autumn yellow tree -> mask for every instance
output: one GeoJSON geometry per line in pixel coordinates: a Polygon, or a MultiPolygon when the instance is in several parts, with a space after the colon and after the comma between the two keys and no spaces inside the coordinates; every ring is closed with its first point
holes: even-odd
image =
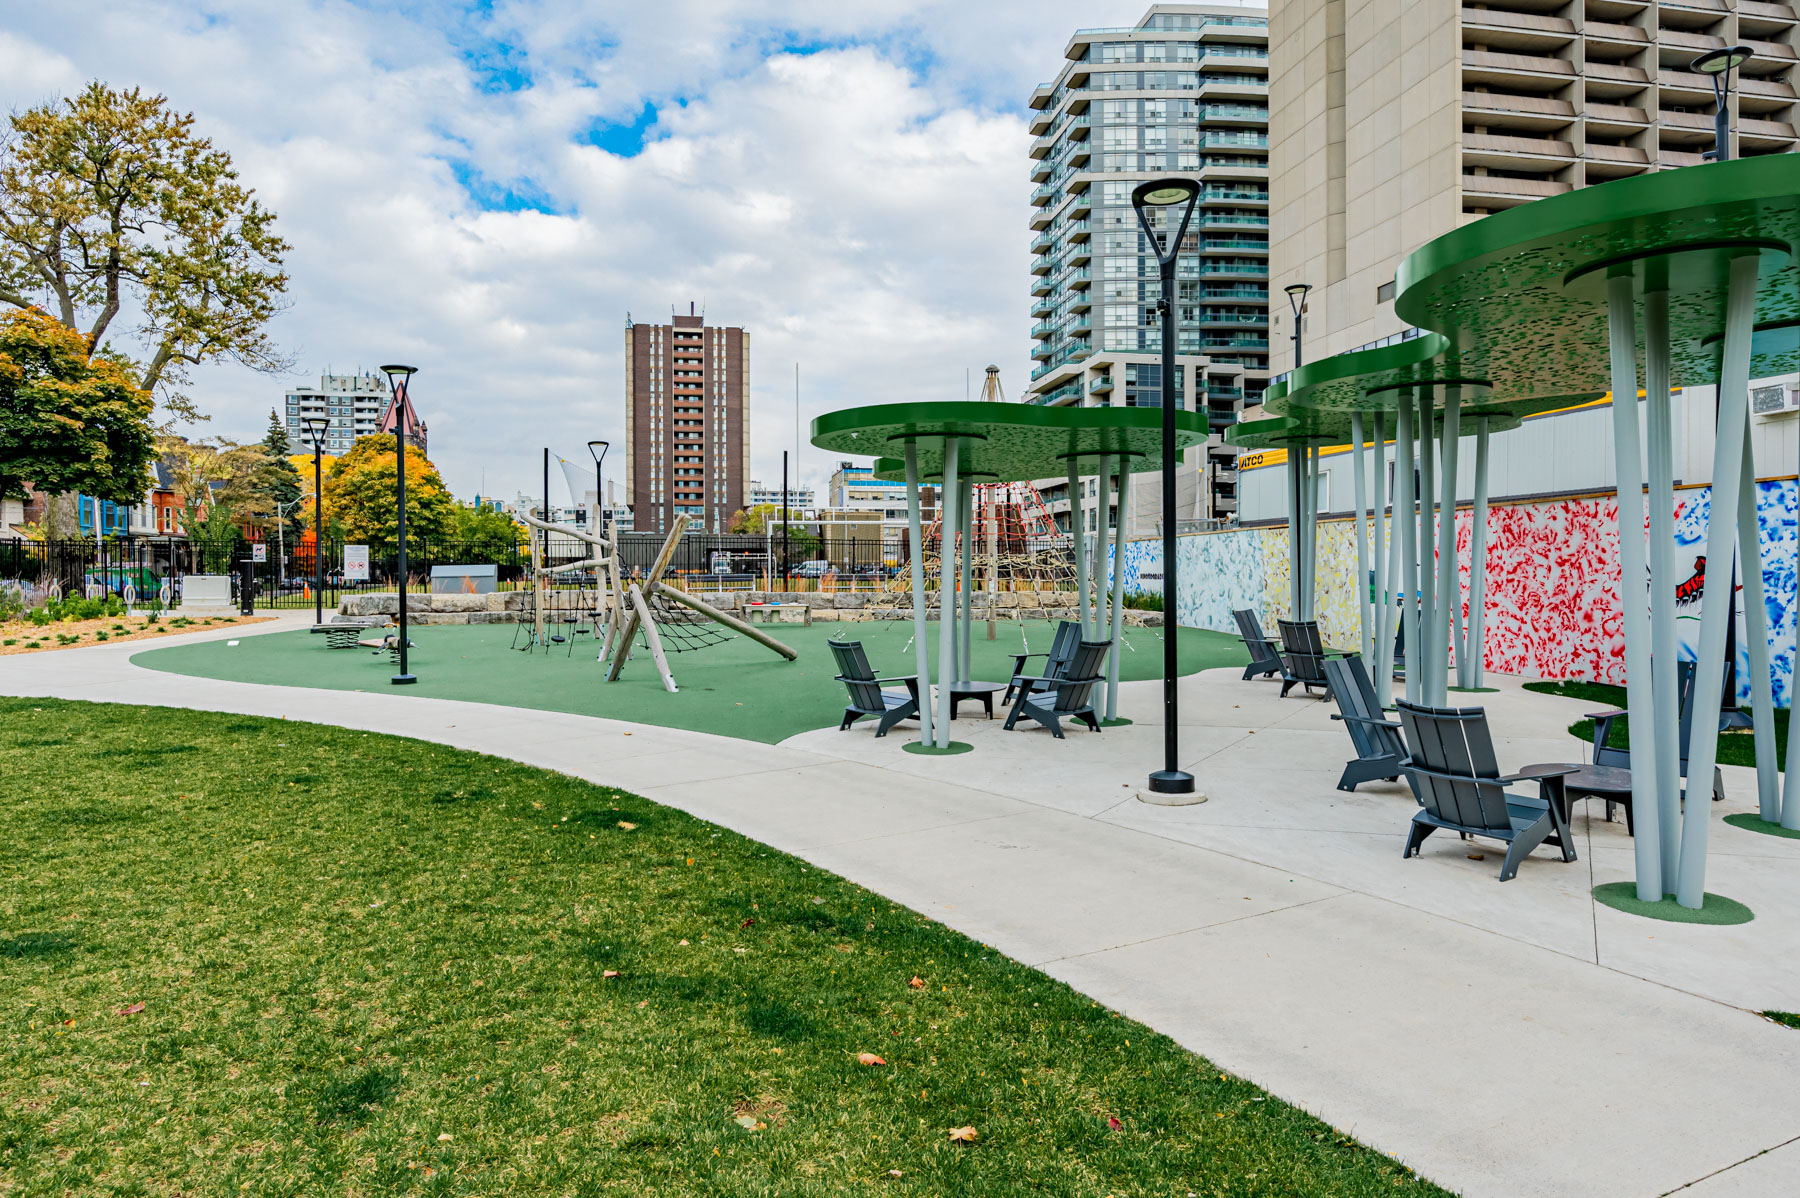
{"type": "MultiPolygon", "coordinates": [[[[395,438],[391,433],[360,437],[349,451],[336,459],[323,487],[327,517],[349,542],[391,545],[397,538],[397,459],[395,438]]],[[[450,535],[454,524],[453,500],[436,469],[423,455],[412,449],[406,459],[408,538],[435,539],[450,535]]]]}
{"type": "Polygon", "coordinates": [[[128,312],[134,325],[123,330],[136,347],[133,365],[137,387],[159,394],[170,417],[196,418],[192,404],[179,392],[190,368],[223,357],[269,372],[287,365],[263,327],[280,308],[288,277],[280,269],[287,246],[273,231],[274,217],[239,180],[229,155],[196,133],[193,115],[175,112],[165,97],[92,83],[75,97],[14,113],[0,144],[0,303],[23,309],[40,304],[64,325],[82,334],[89,355],[99,354],[128,312]]]}

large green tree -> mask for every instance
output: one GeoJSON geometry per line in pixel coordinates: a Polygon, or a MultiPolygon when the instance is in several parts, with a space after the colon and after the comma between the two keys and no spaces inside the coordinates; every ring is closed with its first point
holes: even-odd
{"type": "Polygon", "coordinates": [[[41,310],[29,309],[0,316],[0,499],[24,499],[28,485],[52,494],[75,492],[122,504],[142,503],[154,447],[151,395],[136,385],[126,365],[106,355],[90,355],[85,339],[41,310]]]}
{"type": "Polygon", "coordinates": [[[453,507],[449,538],[464,545],[472,558],[489,557],[500,560],[511,554],[514,549],[527,544],[525,527],[504,512],[493,508],[458,504],[453,507]]]}
{"type": "MultiPolygon", "coordinates": [[[[397,540],[397,470],[396,441],[392,434],[374,434],[357,439],[350,451],[336,459],[325,482],[324,501],[329,520],[339,528],[343,537],[353,543],[392,544],[397,540]]],[[[455,503],[434,466],[415,449],[407,454],[407,512],[409,541],[415,537],[424,539],[441,538],[452,535],[455,503]]]]}
{"type": "Polygon", "coordinates": [[[180,390],[190,368],[223,356],[266,371],[287,365],[263,327],[281,307],[287,278],[280,268],[287,245],[273,232],[274,217],[240,181],[228,154],[194,132],[194,116],[173,111],[165,97],[93,83],[75,97],[12,114],[9,133],[0,139],[0,301],[23,309],[40,302],[66,326],[83,334],[90,354],[105,345],[121,316],[130,321],[138,387],[159,394],[169,416],[180,419],[199,416],[180,390]]]}
{"type": "Polygon", "coordinates": [[[290,548],[298,544],[304,525],[301,500],[303,493],[301,477],[289,456],[289,442],[285,428],[276,413],[271,409],[268,430],[259,447],[263,459],[254,466],[254,484],[267,498],[270,514],[270,527],[272,534],[278,517],[285,544],[290,548]]]}

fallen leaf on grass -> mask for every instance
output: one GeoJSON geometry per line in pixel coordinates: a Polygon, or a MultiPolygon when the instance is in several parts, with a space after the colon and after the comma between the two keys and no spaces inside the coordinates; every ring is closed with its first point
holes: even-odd
{"type": "Polygon", "coordinates": [[[900,1178],[904,1176],[903,1172],[898,1169],[893,1169],[888,1171],[888,1175],[895,1178],[900,1178]]]}
{"type": "Polygon", "coordinates": [[[908,984],[910,988],[920,989],[924,988],[926,984],[923,979],[915,975],[910,980],[908,984]]]}
{"type": "Polygon", "coordinates": [[[612,970],[605,970],[603,973],[603,980],[608,979],[612,979],[620,976],[618,971],[612,970]]]}
{"type": "Polygon", "coordinates": [[[978,1135],[977,1130],[972,1126],[966,1126],[948,1129],[948,1139],[953,1142],[974,1142],[978,1135]]]}
{"type": "Polygon", "coordinates": [[[145,1010],[146,1004],[141,1001],[117,1009],[116,1014],[120,1016],[128,1016],[140,1013],[145,1010]]]}
{"type": "Polygon", "coordinates": [[[885,1060],[876,1054],[868,1052],[863,1052],[858,1054],[857,1060],[860,1065],[867,1066],[883,1066],[887,1064],[885,1060]]]}
{"type": "Polygon", "coordinates": [[[748,929],[757,922],[754,918],[746,918],[740,926],[740,930],[748,929]]]}
{"type": "Polygon", "coordinates": [[[746,1114],[736,1117],[735,1122],[749,1132],[765,1129],[767,1125],[758,1121],[754,1116],[746,1114]]]}
{"type": "Polygon", "coordinates": [[[636,830],[637,824],[627,821],[621,820],[617,822],[617,827],[627,831],[636,830]]]}
{"type": "Polygon", "coordinates": [[[1123,1126],[1122,1122],[1117,1117],[1109,1117],[1107,1121],[1109,1129],[1114,1130],[1120,1130],[1123,1126]]]}
{"type": "Polygon", "coordinates": [[[438,1142],[448,1142],[453,1140],[453,1135],[449,1133],[440,1133],[437,1138],[438,1142]]]}

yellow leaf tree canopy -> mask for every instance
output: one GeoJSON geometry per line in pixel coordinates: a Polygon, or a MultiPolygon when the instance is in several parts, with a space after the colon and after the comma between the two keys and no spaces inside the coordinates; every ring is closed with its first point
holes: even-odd
{"type": "Polygon", "coordinates": [[[122,504],[143,502],[154,445],[151,393],[137,386],[124,364],[107,355],[90,356],[86,339],[41,310],[28,308],[0,316],[0,499],[24,499],[28,485],[51,494],[75,492],[122,504]]]}
{"type": "MultiPolygon", "coordinates": [[[[348,452],[336,459],[324,485],[326,518],[339,526],[345,539],[353,543],[392,544],[397,540],[398,510],[396,501],[397,465],[396,442],[393,434],[377,434],[359,438],[348,452]]],[[[452,530],[454,501],[434,466],[416,450],[409,450],[406,463],[408,540],[448,536],[452,530]]]]}

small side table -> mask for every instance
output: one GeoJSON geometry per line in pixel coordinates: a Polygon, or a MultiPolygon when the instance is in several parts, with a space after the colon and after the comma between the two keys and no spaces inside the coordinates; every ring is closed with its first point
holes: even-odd
{"type": "Polygon", "coordinates": [[[1007,689],[1007,683],[969,680],[961,680],[949,682],[950,696],[951,719],[957,718],[957,708],[961,701],[975,699],[983,704],[988,720],[993,718],[994,697],[1007,689]]]}
{"type": "MultiPolygon", "coordinates": [[[[1628,835],[1635,835],[1632,802],[1632,782],[1630,769],[1581,763],[1575,772],[1563,776],[1563,792],[1568,806],[1578,799],[1599,798],[1606,802],[1606,817],[1610,823],[1615,803],[1625,808],[1628,835]]],[[[1517,771],[1520,775],[1533,777],[1566,769],[1571,763],[1540,763],[1526,766],[1517,771]]],[[[1565,824],[1570,813],[1566,809],[1563,813],[1565,824]]]]}

